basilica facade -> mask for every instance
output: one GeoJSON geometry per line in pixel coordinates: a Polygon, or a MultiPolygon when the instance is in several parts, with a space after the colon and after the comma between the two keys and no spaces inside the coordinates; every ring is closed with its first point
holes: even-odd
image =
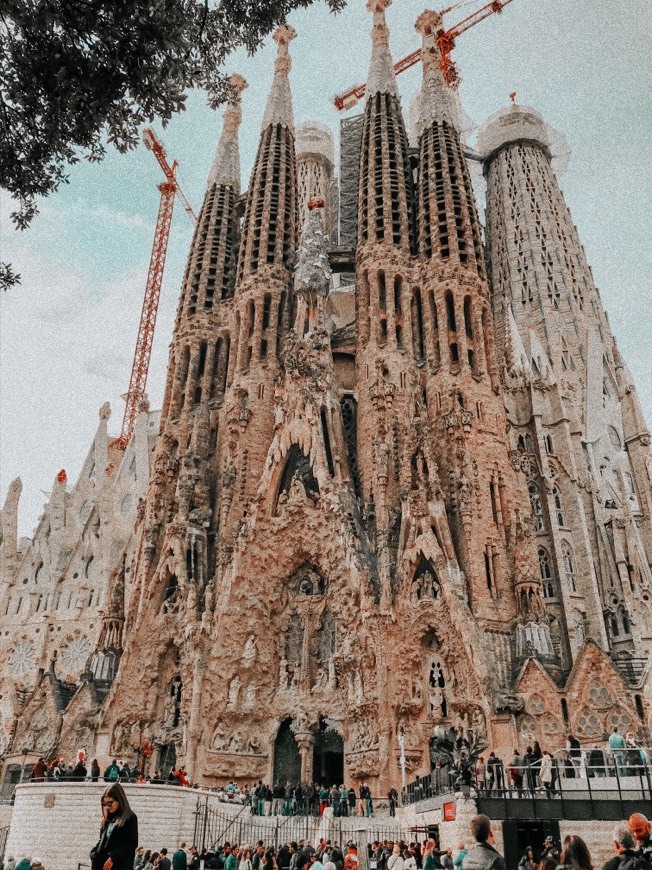
{"type": "Polygon", "coordinates": [[[290,84],[292,27],[283,26],[273,35],[279,49],[247,195],[241,197],[238,140],[245,80],[235,76],[181,290],[160,420],[145,407],[126,453],[109,444],[104,409],[92,457],[72,493],[59,478],[34,540],[16,542],[17,483],[2,511],[2,737],[6,772],[38,754],[86,752],[101,759],[118,756],[154,769],[183,763],[191,778],[211,786],[236,781],[369,782],[375,794],[431,769],[433,734],[439,725],[460,729],[473,745],[507,754],[537,738],[545,749],[559,750],[572,730],[586,746],[601,745],[614,725],[648,742],[652,693],[648,664],[652,634],[651,441],[629,372],[618,350],[577,233],[553,172],[547,128],[537,111],[514,104],[485,123],[476,145],[487,183],[486,227],[481,227],[453,94],[444,82],[436,36],[442,17],[427,10],[415,23],[422,40],[423,78],[415,124],[407,136],[390,53],[384,0],[370,0],[372,52],[364,115],[342,133],[341,156],[353,154],[353,172],[342,164],[336,185],[330,134],[318,125],[294,126],[290,84]]]}

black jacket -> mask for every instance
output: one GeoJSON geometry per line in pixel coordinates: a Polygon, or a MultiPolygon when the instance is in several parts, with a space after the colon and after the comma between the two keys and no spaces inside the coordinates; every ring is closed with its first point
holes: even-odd
{"type": "Polygon", "coordinates": [[[136,815],[132,813],[121,826],[115,826],[108,835],[105,826],[101,829],[99,841],[91,852],[92,870],[102,870],[107,859],[111,857],[113,864],[113,870],[132,870],[135,858],[135,853],[138,846],[138,824],[136,815]]]}

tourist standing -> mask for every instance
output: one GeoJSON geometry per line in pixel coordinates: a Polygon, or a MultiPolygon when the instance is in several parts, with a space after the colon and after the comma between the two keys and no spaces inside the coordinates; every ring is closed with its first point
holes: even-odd
{"type": "Polygon", "coordinates": [[[609,747],[613,753],[614,762],[616,766],[618,774],[622,777],[625,773],[625,751],[625,739],[618,731],[618,727],[614,725],[612,733],[609,737],[609,747]]]}
{"type": "Polygon", "coordinates": [[[167,848],[163,848],[160,850],[158,863],[156,866],[156,870],[171,870],[171,862],[168,857],[168,852],[167,848]]]}
{"type": "Polygon", "coordinates": [[[551,754],[547,751],[545,751],[541,760],[540,775],[542,784],[546,791],[546,795],[550,797],[553,787],[553,760],[551,754]]]}
{"type": "Polygon", "coordinates": [[[524,763],[523,759],[520,755],[519,750],[515,748],[513,757],[510,764],[510,773],[512,782],[518,796],[521,796],[523,788],[523,781],[524,763]]]}
{"type": "Polygon", "coordinates": [[[138,824],[136,815],[131,809],[123,788],[119,783],[113,783],[105,789],[101,799],[102,813],[102,820],[98,842],[91,852],[92,870],[103,870],[107,861],[111,859],[111,870],[132,870],[135,859],[135,854],[138,844],[138,824]]]}
{"type": "Polygon", "coordinates": [[[646,816],[641,813],[633,813],[629,819],[629,826],[637,842],[639,853],[645,857],[652,864],[652,826],[646,816]]]}
{"type": "Polygon", "coordinates": [[[388,796],[390,817],[395,817],[396,813],[396,809],[398,805],[398,800],[399,796],[397,790],[393,787],[389,789],[388,796]]]}
{"type": "Polygon", "coordinates": [[[518,870],[537,870],[537,864],[532,847],[528,846],[526,849],[525,853],[520,860],[518,866],[518,870]]]}
{"type": "Polygon", "coordinates": [[[487,767],[484,757],[480,756],[475,765],[475,779],[477,787],[479,791],[484,791],[486,787],[487,767]]]}
{"type": "Polygon", "coordinates": [[[173,854],[172,861],[172,870],[187,870],[188,864],[187,855],[185,849],[187,843],[182,842],[178,850],[173,854]]]}
{"type": "Polygon", "coordinates": [[[494,845],[494,837],[489,818],[485,815],[475,815],[471,822],[471,833],[477,844],[468,853],[465,857],[462,864],[463,870],[507,870],[504,858],[499,854],[494,845]]]}
{"type": "Polygon", "coordinates": [[[405,864],[399,844],[397,842],[393,848],[393,853],[389,858],[387,864],[388,870],[404,870],[405,864]]]}
{"type": "Polygon", "coordinates": [[[564,840],[562,852],[560,858],[559,868],[564,868],[564,870],[593,870],[590,853],[585,842],[581,837],[574,835],[567,835],[564,840]]]}
{"type": "MultiPolygon", "coordinates": [[[[643,870],[639,862],[641,859],[636,850],[636,840],[628,824],[620,823],[614,830],[613,837],[615,850],[616,854],[604,864],[603,870],[634,870],[634,868],[639,868],[643,870]]],[[[652,866],[648,864],[646,870],[652,866]]]]}

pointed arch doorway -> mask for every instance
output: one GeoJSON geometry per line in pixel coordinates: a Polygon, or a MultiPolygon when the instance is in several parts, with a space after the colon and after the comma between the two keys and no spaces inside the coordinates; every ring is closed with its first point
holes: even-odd
{"type": "Polygon", "coordinates": [[[278,783],[296,785],[301,782],[301,759],[298,745],[291,727],[292,720],[288,718],[281,723],[274,744],[273,785],[278,783]]]}
{"type": "Polygon", "coordinates": [[[319,729],[316,734],[313,752],[313,781],[325,786],[340,785],[344,783],[344,745],[341,735],[336,731],[328,727],[324,719],[320,717],[319,729]]]}

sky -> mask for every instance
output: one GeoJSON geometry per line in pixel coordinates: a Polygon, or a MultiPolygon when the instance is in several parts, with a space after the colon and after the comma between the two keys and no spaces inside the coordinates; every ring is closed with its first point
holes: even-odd
{"type": "MultiPolygon", "coordinates": [[[[98,424],[98,411],[106,400],[111,403],[110,433],[120,431],[152,243],[162,174],[152,154],[142,146],[126,156],[111,152],[101,164],[80,163],[69,171],[69,183],[42,203],[41,212],[27,232],[15,231],[7,218],[13,206],[7,194],[0,198],[0,256],[22,274],[22,284],[0,296],[0,501],[4,500],[10,482],[19,475],[24,485],[19,514],[19,534],[31,536],[58,470],[66,468],[69,480],[76,481],[98,424]]],[[[498,15],[493,15],[459,37],[454,54],[462,80],[459,92],[464,110],[477,125],[507,103],[513,90],[519,103],[534,106],[567,140],[572,156],[560,181],[620,348],[633,373],[647,422],[652,423],[652,293],[652,66],[649,61],[652,27],[649,0],[514,0],[498,15]]],[[[367,78],[370,19],[362,0],[350,0],[344,12],[333,16],[322,1],[289,17],[299,36],[290,44],[295,121],[316,120],[331,126],[336,138],[340,116],[330,98],[367,78]]],[[[180,186],[198,213],[219,133],[222,112],[209,110],[203,93],[191,94],[186,110],[165,128],[154,125],[171,159],[178,159],[180,186]]],[[[191,222],[178,201],[175,208],[148,385],[153,409],[161,405],[175,310],[192,233],[191,222]]],[[[246,189],[255,154],[265,101],[272,77],[276,46],[270,38],[254,57],[238,51],[228,60],[226,71],[242,73],[250,85],[243,95],[241,139],[242,189],[246,189]]],[[[419,46],[414,23],[424,7],[416,0],[395,0],[387,11],[391,48],[395,61],[419,46]]],[[[420,65],[398,77],[405,111],[420,82],[420,65]]],[[[444,20],[449,27],[483,4],[479,0],[449,12],[444,20]]]]}

